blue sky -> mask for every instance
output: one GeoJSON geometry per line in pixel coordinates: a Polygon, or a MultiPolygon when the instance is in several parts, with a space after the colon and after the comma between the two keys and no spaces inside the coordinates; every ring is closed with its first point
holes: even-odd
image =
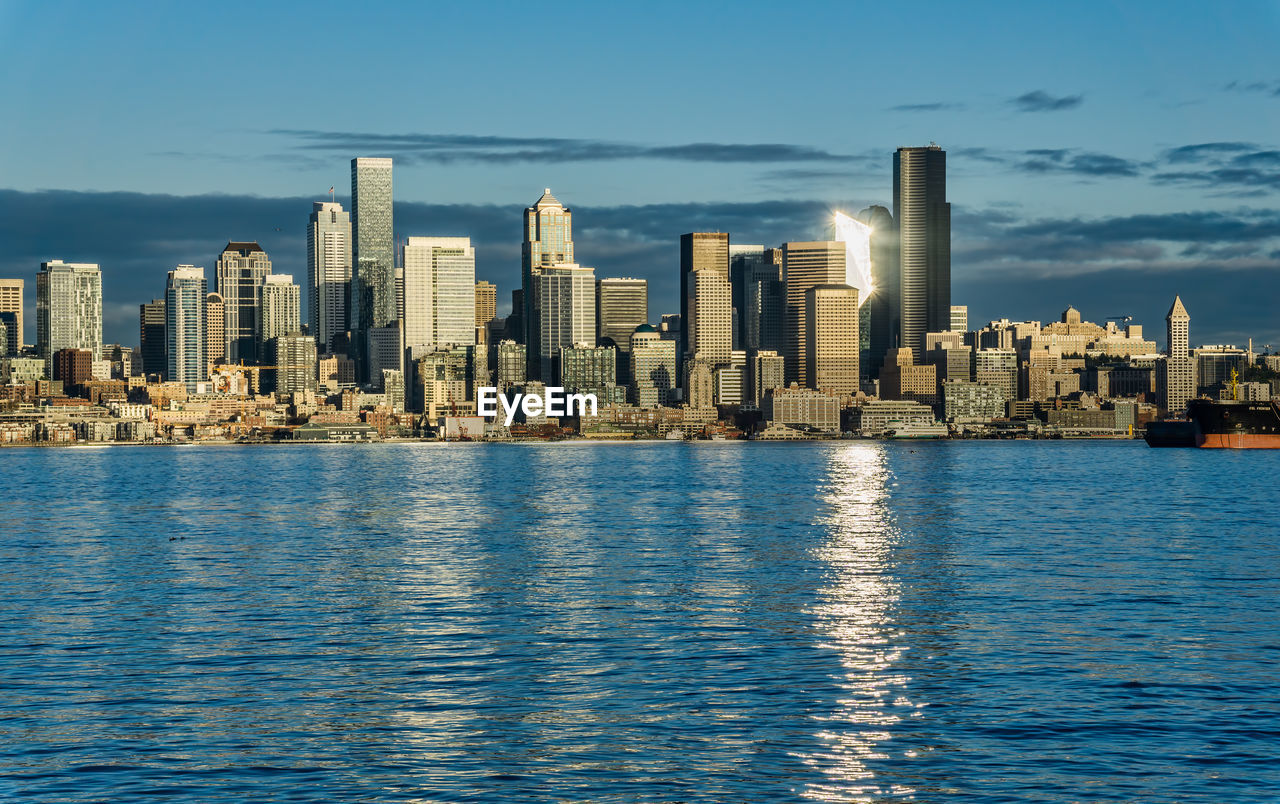
{"type": "Polygon", "coordinates": [[[164,272],[180,261],[209,266],[227,239],[260,239],[280,270],[302,274],[309,200],[348,191],[350,156],[396,156],[397,234],[470,234],[477,242],[479,275],[497,281],[503,298],[518,280],[519,211],[548,186],[575,209],[579,260],[605,274],[650,278],[652,316],[675,309],[678,234],[697,228],[727,228],[735,242],[776,243],[820,234],[827,210],[890,202],[892,148],[935,141],[949,151],[949,195],[954,207],[954,302],[969,304],[974,318],[1054,316],[1070,302],[1095,319],[1125,313],[1158,331],[1173,292],[1181,292],[1193,317],[1193,342],[1256,339],[1280,344],[1280,56],[1280,3],[1042,4],[642,4],[356,5],[330,3],[109,4],[0,2],[0,275],[33,278],[40,260],[59,257],[103,264],[108,340],[136,341],[136,304],[162,292],[164,272]]]}

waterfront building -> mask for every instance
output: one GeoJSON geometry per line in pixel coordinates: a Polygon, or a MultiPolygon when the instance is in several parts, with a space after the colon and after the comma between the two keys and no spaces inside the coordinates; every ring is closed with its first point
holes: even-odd
{"type": "Polygon", "coordinates": [[[938,405],[936,366],[931,364],[921,365],[915,362],[913,351],[905,346],[890,351],[881,370],[880,377],[880,398],[886,400],[908,400],[931,406],[938,405]]]}
{"type": "Polygon", "coordinates": [[[410,348],[475,345],[476,341],[475,330],[477,287],[475,281],[475,252],[469,237],[409,237],[402,249],[405,294],[404,327],[405,345],[410,348]]]}
{"type": "Polygon", "coordinates": [[[260,327],[260,337],[263,342],[284,335],[299,332],[301,328],[301,295],[299,286],[293,282],[293,276],[286,274],[273,274],[265,277],[261,290],[260,327]]]}
{"type": "Polygon", "coordinates": [[[935,144],[924,147],[902,147],[895,151],[893,165],[894,218],[897,224],[900,268],[900,296],[901,316],[899,346],[911,349],[917,362],[923,357],[925,333],[950,329],[951,285],[950,230],[950,205],[946,200],[946,152],[935,144]]]}
{"type": "Polygon", "coordinates": [[[539,359],[538,378],[553,379],[560,375],[558,363],[562,349],[580,344],[594,344],[596,335],[595,304],[595,278],[593,269],[573,264],[557,264],[539,269],[537,276],[539,333],[536,340],[542,352],[539,359]]]}
{"type": "Polygon", "coordinates": [[[146,375],[155,375],[163,379],[168,369],[166,351],[166,315],[164,299],[156,299],[140,305],[140,354],[142,373],[146,375]]]}
{"type": "Polygon", "coordinates": [[[546,357],[558,354],[559,348],[574,343],[561,344],[553,348],[544,345],[541,340],[546,327],[541,319],[542,301],[540,294],[543,286],[538,278],[543,271],[554,266],[575,265],[572,223],[572,212],[553,196],[547,187],[534,205],[525,209],[523,214],[524,238],[522,245],[522,289],[520,311],[521,337],[527,348],[527,375],[532,380],[541,379],[544,366],[551,373],[552,367],[546,357]]]}
{"type": "Polygon", "coordinates": [[[643,407],[671,404],[678,369],[677,350],[678,346],[675,340],[662,338],[656,328],[648,324],[642,324],[635,329],[631,338],[630,367],[632,402],[643,407]]]}
{"type": "Polygon", "coordinates": [[[916,401],[906,400],[868,400],[850,409],[850,426],[853,431],[865,436],[882,436],[887,430],[904,425],[932,425],[936,421],[933,408],[916,401]]]}
{"type": "Polygon", "coordinates": [[[23,316],[24,302],[23,295],[25,284],[23,279],[0,279],[0,319],[7,321],[8,338],[7,349],[0,351],[0,357],[20,353],[24,344],[24,320],[23,316]]]}
{"type": "Polygon", "coordinates": [[[1169,416],[1180,416],[1185,413],[1187,401],[1196,395],[1196,365],[1191,356],[1189,346],[1189,314],[1178,296],[1174,301],[1166,317],[1167,331],[1167,354],[1161,374],[1164,408],[1169,416]]]}
{"type": "Polygon", "coordinates": [[[803,342],[806,352],[804,363],[809,383],[814,389],[829,393],[851,395],[859,390],[860,329],[859,324],[859,290],[847,284],[813,285],[805,291],[805,316],[806,330],[803,342]]]}
{"type": "Polygon", "coordinates": [[[993,385],[965,380],[947,380],[942,383],[941,395],[944,407],[944,416],[947,421],[959,423],[984,422],[1005,416],[1008,403],[1002,388],[993,385]]]}
{"type": "Polygon", "coordinates": [[[337,202],[314,202],[308,225],[308,294],[310,330],[320,351],[333,352],[335,339],[348,330],[347,307],[351,289],[353,252],[351,215],[337,202]]]}
{"type": "Polygon", "coordinates": [[[261,292],[267,276],[271,274],[271,262],[265,251],[255,242],[230,241],[216,260],[215,275],[218,294],[224,299],[224,324],[226,335],[225,358],[232,363],[257,364],[258,360],[258,345],[261,339],[261,292]]]}
{"type": "Polygon", "coordinates": [[[786,381],[810,388],[815,386],[808,362],[807,325],[805,295],[809,288],[821,285],[837,285],[846,283],[846,248],[844,243],[833,241],[785,242],[783,248],[783,270],[785,289],[786,341],[784,355],[786,362],[786,381]]]}
{"type": "Polygon", "coordinates": [[[496,285],[484,280],[475,281],[475,313],[474,324],[477,328],[487,326],[496,316],[496,301],[497,289],[496,285]]]}
{"type": "Polygon", "coordinates": [[[199,385],[207,381],[209,374],[206,333],[206,307],[207,285],[203,267],[181,265],[168,272],[165,301],[167,369],[165,375],[168,382],[183,383],[189,392],[195,392],[199,385]]]}
{"type": "Polygon", "coordinates": [[[761,408],[765,419],[774,424],[802,430],[831,434],[840,432],[840,405],[836,397],[814,390],[793,386],[768,390],[763,397],[761,408]]]}
{"type": "Polygon", "coordinates": [[[58,350],[69,348],[89,350],[93,360],[99,359],[102,342],[102,303],[101,272],[98,264],[66,263],[60,260],[42,263],[36,281],[37,352],[45,362],[46,376],[52,376],[52,357],[58,350]]]}

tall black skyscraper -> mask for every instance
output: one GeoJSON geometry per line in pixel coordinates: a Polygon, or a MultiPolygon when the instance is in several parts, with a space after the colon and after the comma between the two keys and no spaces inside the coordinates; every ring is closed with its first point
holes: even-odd
{"type": "Polygon", "coordinates": [[[945,331],[950,329],[950,206],[946,199],[946,153],[938,145],[923,147],[902,147],[894,154],[894,215],[899,235],[900,271],[900,346],[912,349],[918,362],[922,357],[924,334],[931,331],[945,331]]]}
{"type": "Polygon", "coordinates": [[[886,207],[875,205],[862,210],[857,217],[862,222],[872,227],[870,247],[874,290],[864,305],[864,309],[869,313],[870,327],[868,351],[862,366],[864,377],[877,378],[885,357],[890,350],[898,347],[901,327],[901,277],[898,249],[898,232],[892,215],[886,207]]]}

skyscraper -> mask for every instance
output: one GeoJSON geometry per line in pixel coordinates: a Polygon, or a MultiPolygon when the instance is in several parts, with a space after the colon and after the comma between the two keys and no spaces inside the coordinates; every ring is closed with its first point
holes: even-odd
{"type": "Polygon", "coordinates": [[[267,255],[256,242],[229,242],[216,260],[215,274],[218,294],[224,299],[224,323],[226,334],[226,357],[229,362],[252,364],[259,362],[257,350],[261,328],[261,288],[271,271],[271,263],[267,255]]]}
{"type": "Polygon", "coordinates": [[[206,313],[206,358],[211,370],[214,365],[226,363],[226,347],[225,304],[221,295],[215,292],[207,294],[205,303],[206,313]]]}
{"type": "Polygon", "coordinates": [[[92,354],[92,361],[100,359],[102,340],[102,308],[101,273],[98,264],[66,263],[60,260],[42,263],[37,278],[37,347],[40,357],[45,360],[45,377],[52,377],[52,357],[58,350],[69,348],[89,350],[92,354]]]}
{"type": "Polygon", "coordinates": [[[805,310],[806,332],[804,341],[806,353],[804,362],[809,378],[808,385],[816,390],[840,394],[855,394],[859,387],[859,289],[846,284],[825,284],[812,286],[805,291],[805,310]]]}
{"type": "Polygon", "coordinates": [[[553,380],[559,377],[559,358],[561,349],[578,345],[594,345],[596,336],[595,301],[595,278],[593,269],[572,264],[563,264],[541,269],[537,276],[540,305],[539,317],[541,325],[538,340],[541,351],[539,362],[539,376],[553,380]]]}
{"type": "Polygon", "coordinates": [[[599,278],[596,290],[597,326],[597,339],[609,338],[620,352],[619,360],[623,362],[630,347],[631,337],[637,327],[648,322],[648,311],[647,280],[625,277],[599,278]]]}
{"type": "Polygon", "coordinates": [[[572,232],[572,211],[561,204],[547,187],[536,203],[524,211],[524,240],[522,246],[522,310],[520,318],[523,329],[523,337],[527,347],[528,375],[529,380],[548,379],[540,375],[544,350],[540,341],[544,328],[541,319],[542,301],[538,294],[541,285],[536,278],[542,271],[553,266],[574,264],[574,248],[572,232]]]}
{"type": "Polygon", "coordinates": [[[280,336],[300,333],[301,305],[301,296],[300,289],[290,274],[274,274],[266,277],[261,290],[261,316],[260,339],[262,344],[280,336]]]}
{"type": "Polygon", "coordinates": [[[963,305],[952,305],[950,309],[950,331],[957,332],[968,332],[968,307],[963,305]]]}
{"type": "Polygon", "coordinates": [[[475,344],[476,294],[475,271],[475,252],[469,237],[409,237],[402,249],[405,294],[404,341],[407,348],[426,347],[465,346],[475,344]]]}
{"type": "Polygon", "coordinates": [[[786,242],[783,246],[783,266],[786,300],[786,337],[784,355],[786,370],[785,379],[787,383],[795,382],[812,389],[813,380],[808,369],[807,326],[805,294],[809,288],[820,285],[846,284],[846,248],[844,243],[835,241],[786,242]]]}
{"type": "Polygon", "coordinates": [[[475,319],[474,323],[476,327],[483,327],[496,317],[496,304],[497,286],[487,281],[481,280],[475,283],[475,319]]]}
{"type": "Polygon", "coordinates": [[[900,345],[911,349],[917,363],[923,356],[923,336],[928,332],[946,331],[950,325],[950,206],[946,199],[946,153],[937,144],[924,147],[902,147],[894,153],[894,215],[899,235],[901,304],[900,345]]]}
{"type": "Polygon", "coordinates": [[[1185,413],[1187,401],[1195,396],[1196,390],[1195,364],[1189,350],[1189,314],[1177,295],[1166,317],[1167,329],[1167,357],[1165,361],[1162,386],[1164,390],[1166,411],[1172,416],[1179,416],[1185,413]]]}
{"type": "Polygon", "coordinates": [[[12,314],[12,325],[15,332],[9,333],[8,351],[13,354],[17,354],[24,344],[23,303],[24,279],[0,279],[0,314],[12,314]]]}
{"type": "Polygon", "coordinates": [[[720,270],[693,270],[685,275],[686,284],[684,298],[688,314],[683,331],[687,348],[686,359],[697,358],[708,362],[713,371],[718,366],[728,362],[732,348],[732,321],[731,286],[726,273],[720,270]]]}
{"type": "Polygon", "coordinates": [[[157,299],[140,305],[140,356],[143,375],[156,375],[163,378],[167,372],[166,315],[164,299],[157,299]]]}
{"type": "MultiPolygon", "coordinates": [[[[732,303],[730,281],[729,234],[720,232],[695,232],[682,235],[680,241],[680,282],[682,326],[679,356],[681,360],[693,352],[693,336],[697,326],[690,314],[691,297],[698,283],[690,281],[690,276],[696,272],[708,271],[718,274],[724,281],[725,291],[730,296],[724,304],[731,309],[732,303]]],[[[733,348],[731,341],[723,356],[727,359],[727,352],[733,348]]],[[[710,312],[712,308],[704,303],[704,310],[710,312]]],[[[704,287],[711,288],[714,283],[704,283],[704,287]]],[[[732,337],[732,324],[730,320],[730,340],[732,337]]]]}
{"type": "Polygon", "coordinates": [[[347,307],[352,275],[352,228],[350,215],[340,204],[332,202],[314,202],[308,226],[308,281],[309,323],[318,348],[326,353],[332,350],[335,337],[347,331],[347,307]]]}
{"type": "Polygon", "coordinates": [[[392,158],[354,158],[351,163],[353,265],[348,308],[348,326],[352,333],[352,356],[357,364],[357,379],[365,382],[376,378],[371,376],[368,355],[368,329],[384,327],[397,318],[398,307],[395,283],[392,168],[392,158]]]}
{"type": "Polygon", "coordinates": [[[870,315],[867,359],[862,372],[870,378],[877,377],[886,355],[899,344],[901,324],[901,277],[896,224],[890,211],[882,206],[872,206],[860,211],[858,219],[871,227],[871,256],[873,292],[863,305],[870,315]]]}
{"type": "Polygon", "coordinates": [[[166,323],[167,381],[185,383],[188,392],[195,392],[198,384],[207,380],[206,333],[205,329],[207,285],[203,268],[189,265],[181,265],[168,272],[165,303],[166,323]]]}

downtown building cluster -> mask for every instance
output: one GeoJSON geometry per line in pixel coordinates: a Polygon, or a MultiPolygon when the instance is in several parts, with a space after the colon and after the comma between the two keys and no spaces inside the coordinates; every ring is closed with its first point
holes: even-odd
{"type": "Polygon", "coordinates": [[[465,233],[395,236],[391,158],[352,159],[350,211],[334,200],[314,202],[306,228],[306,277],[273,273],[271,259],[257,242],[230,240],[213,259],[211,276],[202,266],[178,265],[167,272],[161,295],[140,305],[138,345],[102,343],[102,272],[97,264],[43,262],[36,276],[36,345],[23,345],[23,279],[0,281],[0,443],[265,439],[364,441],[384,438],[741,437],[787,439],[943,433],[995,436],[1046,433],[1130,433],[1158,415],[1179,415],[1193,396],[1222,394],[1229,384],[1247,398],[1268,398],[1280,390],[1280,358],[1230,346],[1189,347],[1189,316],[1179,298],[1168,313],[1166,354],[1124,315],[1094,325],[1070,307],[1054,322],[999,320],[971,330],[966,307],[951,304],[950,206],[946,194],[946,152],[932,146],[899,148],[893,156],[893,209],[873,205],[852,216],[836,213],[825,240],[796,240],[768,246],[735,244],[727,232],[690,232],[679,236],[679,309],[651,320],[645,279],[600,276],[575,253],[573,211],[547,190],[523,212],[520,286],[511,290],[511,313],[498,317],[498,287],[475,278],[475,247],[465,233]],[[598,399],[595,414],[558,419],[520,413],[511,424],[478,415],[477,397],[488,386],[504,394],[539,394],[551,386],[598,399]]]}

